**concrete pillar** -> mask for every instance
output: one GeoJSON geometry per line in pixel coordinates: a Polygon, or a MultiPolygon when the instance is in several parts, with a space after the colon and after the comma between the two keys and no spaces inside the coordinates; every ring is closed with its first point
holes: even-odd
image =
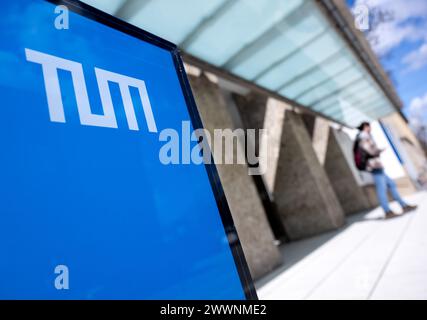
{"type": "MultiPolygon", "coordinates": [[[[242,125],[247,129],[253,129],[257,130],[261,129],[268,128],[268,149],[267,169],[263,177],[264,182],[271,199],[273,195],[272,191],[274,187],[274,181],[275,171],[277,166],[278,154],[280,147],[281,132],[284,118],[284,109],[277,106],[270,103],[274,99],[268,99],[266,96],[254,93],[250,93],[249,95],[243,96],[235,94],[233,97],[236,106],[238,110],[242,121],[242,125]]],[[[265,146],[261,146],[261,142],[258,138],[255,142],[255,149],[257,153],[265,146]]]]}
{"type": "Polygon", "coordinates": [[[321,165],[324,166],[325,162],[327,149],[328,145],[329,129],[330,127],[328,121],[318,117],[311,115],[307,114],[303,114],[302,118],[307,129],[312,142],[313,147],[317,157],[321,165]]]}
{"type": "MultiPolygon", "coordinates": [[[[231,164],[217,165],[218,171],[237,231],[253,278],[256,279],[269,272],[281,263],[281,256],[278,249],[274,244],[274,237],[267,220],[266,215],[252,178],[248,173],[247,165],[231,164]]],[[[223,93],[216,83],[212,82],[203,74],[198,77],[190,76],[190,82],[199,112],[205,129],[210,132],[213,138],[213,129],[234,129],[233,112],[230,105],[226,101],[223,93]]]]}
{"type": "Polygon", "coordinates": [[[268,128],[267,139],[256,139],[255,144],[256,153],[260,152],[261,156],[267,154],[267,159],[263,159],[266,165],[265,171],[258,181],[258,185],[262,184],[261,188],[259,187],[260,194],[267,198],[268,205],[265,206],[266,211],[270,224],[277,239],[287,241],[287,236],[274,202],[274,185],[277,166],[280,149],[285,110],[284,104],[280,104],[280,102],[274,99],[269,99],[264,95],[257,94],[253,92],[245,95],[233,94],[233,99],[240,115],[241,122],[241,126],[247,129],[254,129],[256,130],[268,128]]]}
{"type": "Polygon", "coordinates": [[[264,175],[264,179],[273,199],[277,213],[287,236],[290,240],[302,238],[336,228],[342,225],[344,221],[344,214],[324,170],[316,156],[309,134],[300,115],[293,112],[290,106],[275,99],[270,99],[253,93],[244,97],[240,96],[234,97],[244,123],[247,128],[263,128],[268,129],[268,143],[269,155],[267,171],[264,175]]]}
{"type": "Polygon", "coordinates": [[[378,199],[375,186],[371,184],[361,187],[363,188],[364,193],[368,200],[368,202],[371,208],[372,208],[376,207],[380,205],[378,199]]]}
{"type": "Polygon", "coordinates": [[[282,145],[279,156],[274,193],[274,198],[279,212],[287,233],[290,239],[299,239],[337,228],[344,224],[344,213],[326,174],[316,155],[308,132],[300,115],[291,111],[285,111],[285,121],[282,136],[282,145]]]}
{"type": "Polygon", "coordinates": [[[333,188],[344,211],[347,214],[357,213],[372,208],[363,190],[359,185],[355,177],[351,168],[352,163],[349,163],[342,148],[343,147],[352,149],[352,145],[341,146],[338,139],[336,130],[330,128],[324,165],[325,170],[328,176],[333,188]]]}
{"type": "Polygon", "coordinates": [[[240,114],[243,123],[246,128],[260,129],[264,127],[264,123],[267,110],[267,105],[268,97],[255,93],[251,93],[245,96],[237,95],[233,96],[240,114]]]}
{"type": "Polygon", "coordinates": [[[347,135],[332,128],[327,120],[307,114],[302,117],[312,139],[313,147],[321,165],[323,166],[336,195],[346,215],[363,211],[372,207],[368,199],[357,178],[357,170],[354,166],[352,158],[352,147],[353,143],[347,135]]]}

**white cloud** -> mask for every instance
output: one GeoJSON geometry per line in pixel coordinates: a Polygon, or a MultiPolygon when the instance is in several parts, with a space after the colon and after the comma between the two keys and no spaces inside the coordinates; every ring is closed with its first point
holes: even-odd
{"type": "Polygon", "coordinates": [[[427,94],[426,92],[423,96],[419,97],[413,98],[409,106],[408,111],[409,119],[412,125],[415,127],[422,124],[426,119],[427,117],[427,94]]]}
{"type": "Polygon", "coordinates": [[[415,41],[423,39],[424,36],[420,30],[420,29],[415,27],[411,25],[403,25],[403,26],[393,23],[384,23],[375,30],[372,35],[378,41],[371,44],[373,49],[377,54],[382,55],[389,53],[392,49],[398,46],[405,41],[415,41]]]}
{"type": "MultiPolygon", "coordinates": [[[[375,52],[379,55],[384,55],[389,53],[404,43],[417,45],[416,49],[406,53],[401,57],[401,61],[407,71],[414,71],[427,65],[427,0],[356,0],[355,5],[366,5],[370,10],[378,9],[384,12],[392,12],[393,16],[392,20],[380,24],[377,29],[371,31],[372,38],[377,39],[371,45],[375,52]]],[[[416,128],[427,123],[427,92],[423,95],[413,98],[407,110],[407,114],[412,126],[416,128]]]]}
{"type": "Polygon", "coordinates": [[[377,40],[371,44],[375,52],[380,55],[386,54],[405,41],[412,42],[423,40],[427,41],[427,22],[424,22],[424,26],[416,25],[414,19],[427,19],[427,0],[357,0],[354,6],[365,5],[370,9],[379,9],[386,12],[393,12],[393,20],[381,23],[378,28],[371,33],[372,38],[377,40]]]}
{"type": "Polygon", "coordinates": [[[410,104],[410,111],[411,111],[415,113],[419,113],[423,111],[427,111],[427,92],[424,96],[413,98],[410,104]]]}
{"type": "Polygon", "coordinates": [[[416,70],[421,68],[427,65],[427,42],[424,42],[419,48],[409,53],[405,56],[403,57],[402,61],[406,66],[407,64],[408,71],[416,70]]]}
{"type": "Polygon", "coordinates": [[[358,0],[355,2],[355,6],[363,4],[372,9],[379,8],[385,11],[389,11],[393,12],[394,20],[395,23],[400,23],[410,18],[419,17],[427,17],[427,1],[423,0],[358,0]]]}

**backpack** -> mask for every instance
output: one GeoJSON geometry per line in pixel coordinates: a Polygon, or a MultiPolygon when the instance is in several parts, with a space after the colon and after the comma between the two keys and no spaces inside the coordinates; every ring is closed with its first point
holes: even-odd
{"type": "Polygon", "coordinates": [[[363,171],[365,171],[367,166],[368,158],[369,160],[370,156],[364,149],[360,147],[360,138],[358,134],[354,143],[353,150],[354,162],[358,170],[363,171]]]}

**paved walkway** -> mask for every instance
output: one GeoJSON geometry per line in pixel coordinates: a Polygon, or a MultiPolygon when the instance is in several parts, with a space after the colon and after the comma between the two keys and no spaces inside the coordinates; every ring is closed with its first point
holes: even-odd
{"type": "Polygon", "coordinates": [[[256,283],[259,299],[427,299],[427,193],[422,192],[407,198],[410,203],[415,203],[419,205],[418,210],[400,217],[384,221],[380,219],[382,212],[379,208],[369,212],[349,217],[346,227],[336,231],[308,239],[287,244],[281,247],[284,259],[284,265],[256,283]]]}

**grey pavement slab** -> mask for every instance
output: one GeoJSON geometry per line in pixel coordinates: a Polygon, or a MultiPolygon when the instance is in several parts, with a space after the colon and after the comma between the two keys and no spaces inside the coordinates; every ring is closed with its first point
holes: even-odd
{"type": "MultiPolygon", "coordinates": [[[[338,230],[300,241],[290,243],[282,246],[284,265],[256,283],[259,299],[427,299],[427,192],[422,192],[407,198],[409,202],[419,204],[419,209],[413,212],[390,220],[383,220],[381,208],[348,217],[347,225],[338,230]]],[[[393,204],[397,211],[399,206],[393,204]]]]}

